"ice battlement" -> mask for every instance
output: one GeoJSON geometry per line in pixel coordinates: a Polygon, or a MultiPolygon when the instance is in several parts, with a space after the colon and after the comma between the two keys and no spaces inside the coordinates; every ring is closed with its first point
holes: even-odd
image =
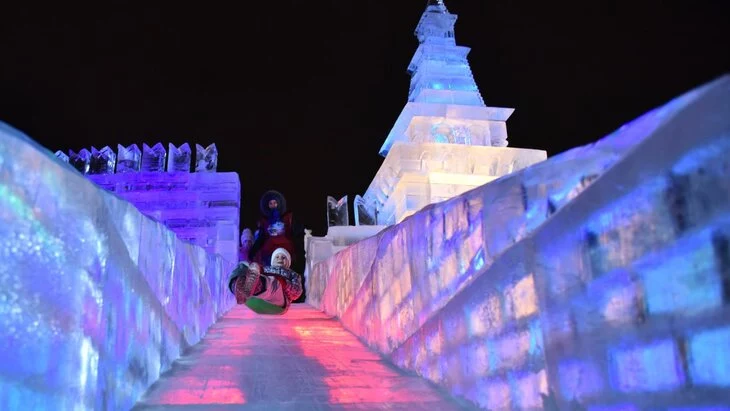
{"type": "MultiPolygon", "coordinates": [[[[0,313],[0,396],[0,409],[45,409],[62,410],[95,409],[130,409],[149,386],[168,370],[185,349],[199,342],[208,328],[236,302],[223,284],[233,266],[223,258],[182,240],[162,224],[144,216],[136,207],[94,184],[24,134],[0,122],[0,313]]],[[[186,181],[202,181],[214,187],[217,173],[189,173],[186,181]]],[[[93,178],[150,177],[144,172],[93,177],[93,178]]],[[[146,191],[149,196],[160,198],[170,197],[170,191],[146,191]]],[[[224,173],[235,191],[239,185],[235,173],[224,173]]],[[[152,173],[166,178],[181,179],[180,174],[152,173]]],[[[192,190],[190,195],[199,195],[200,191],[192,190]]]]}
{"type": "Polygon", "coordinates": [[[192,152],[188,143],[178,146],[169,143],[167,151],[160,142],[152,146],[143,143],[142,150],[135,143],[126,147],[119,145],[116,153],[108,146],[98,150],[94,147],[67,154],[61,151],[55,152],[56,157],[68,164],[99,186],[130,202],[144,214],[164,224],[182,239],[204,248],[207,252],[219,254],[229,261],[236,262],[238,256],[241,185],[238,174],[233,172],[217,173],[218,152],[214,143],[206,147],[196,144],[196,153],[194,167],[191,173],[192,152]]]}

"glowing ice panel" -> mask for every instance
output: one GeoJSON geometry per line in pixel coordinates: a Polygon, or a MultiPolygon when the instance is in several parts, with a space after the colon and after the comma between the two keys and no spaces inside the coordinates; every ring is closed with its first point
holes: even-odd
{"type": "Polygon", "coordinates": [[[184,344],[194,343],[213,321],[232,304],[230,294],[214,292],[199,285],[202,279],[211,275],[215,289],[222,288],[224,276],[230,268],[219,256],[200,262],[201,249],[184,245],[161,225],[144,217],[131,205],[99,188],[21,133],[0,123],[0,295],[0,409],[13,409],[21,407],[56,409],[130,409],[140,394],[177,358],[184,344]],[[189,261],[170,267],[176,261],[189,261]]]}
{"type": "Polygon", "coordinates": [[[724,327],[703,332],[691,337],[689,344],[690,372],[694,384],[710,386],[730,387],[730,327],[724,327]]]}

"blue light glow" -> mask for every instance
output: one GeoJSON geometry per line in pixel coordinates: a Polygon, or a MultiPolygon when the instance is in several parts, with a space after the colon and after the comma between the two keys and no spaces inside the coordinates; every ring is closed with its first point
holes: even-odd
{"type": "Polygon", "coordinates": [[[697,385],[724,387],[730,387],[730,327],[710,330],[692,336],[689,343],[690,373],[693,383],[697,385]]]}
{"type": "Polygon", "coordinates": [[[665,340],[633,348],[625,348],[613,350],[610,354],[612,363],[612,378],[616,388],[623,392],[643,392],[670,391],[681,387],[685,381],[685,376],[681,365],[681,361],[676,342],[672,340],[665,340]]]}

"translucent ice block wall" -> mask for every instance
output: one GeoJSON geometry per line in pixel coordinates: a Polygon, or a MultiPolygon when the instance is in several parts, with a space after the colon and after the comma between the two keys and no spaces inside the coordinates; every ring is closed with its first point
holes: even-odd
{"type": "Polygon", "coordinates": [[[698,409],[728,409],[730,405],[730,157],[730,75],[706,89],[681,110],[666,118],[653,134],[534,234],[531,257],[543,328],[548,382],[561,406],[573,401],[592,407],[635,409],[677,409],[691,405],[698,409]]]}
{"type": "Polygon", "coordinates": [[[0,409],[130,409],[140,395],[167,369],[185,346],[197,343],[207,328],[233,303],[225,289],[225,275],[231,268],[224,260],[178,238],[161,224],[145,217],[129,203],[101,189],[18,131],[0,123],[0,409]]]}
{"type": "Polygon", "coordinates": [[[103,188],[113,192],[121,198],[130,202],[145,215],[163,223],[180,238],[202,247],[208,252],[220,254],[229,261],[237,261],[239,241],[240,183],[237,173],[216,173],[218,154],[215,144],[205,147],[195,144],[195,173],[190,173],[192,156],[190,145],[186,143],[178,147],[169,143],[169,153],[160,142],[151,147],[145,143],[141,151],[136,143],[126,147],[119,145],[116,153],[110,147],[83,149],[77,153],[70,149],[68,154],[60,150],[55,153],[58,158],[70,164],[81,173],[103,188]]]}
{"type": "Polygon", "coordinates": [[[563,409],[572,402],[611,409],[640,409],[656,399],[664,404],[730,405],[728,394],[730,362],[728,295],[730,256],[726,219],[730,219],[730,167],[722,157],[730,147],[730,77],[725,77],[646,114],[593,145],[581,147],[447,201],[430,206],[401,223],[355,245],[314,266],[308,282],[308,301],[341,319],[344,325],[403,368],[412,370],[487,409],[535,409],[555,402],[563,409]]]}
{"type": "Polygon", "coordinates": [[[131,203],[144,214],[162,223],[180,238],[203,248],[210,253],[218,253],[229,261],[238,262],[239,234],[240,196],[241,189],[238,174],[233,172],[199,173],[179,172],[175,173],[157,172],[136,172],[132,173],[88,175],[87,177],[99,185],[131,203]]]}

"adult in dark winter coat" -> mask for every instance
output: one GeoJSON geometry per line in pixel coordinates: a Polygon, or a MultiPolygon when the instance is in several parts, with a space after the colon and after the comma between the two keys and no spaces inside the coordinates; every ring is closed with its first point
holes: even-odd
{"type": "Polygon", "coordinates": [[[268,263],[274,251],[279,248],[284,248],[289,252],[293,260],[298,260],[297,252],[294,242],[293,214],[287,210],[285,197],[277,191],[270,190],[261,197],[260,204],[260,208],[262,215],[257,224],[258,232],[258,236],[249,254],[250,260],[263,265],[268,263]]]}

